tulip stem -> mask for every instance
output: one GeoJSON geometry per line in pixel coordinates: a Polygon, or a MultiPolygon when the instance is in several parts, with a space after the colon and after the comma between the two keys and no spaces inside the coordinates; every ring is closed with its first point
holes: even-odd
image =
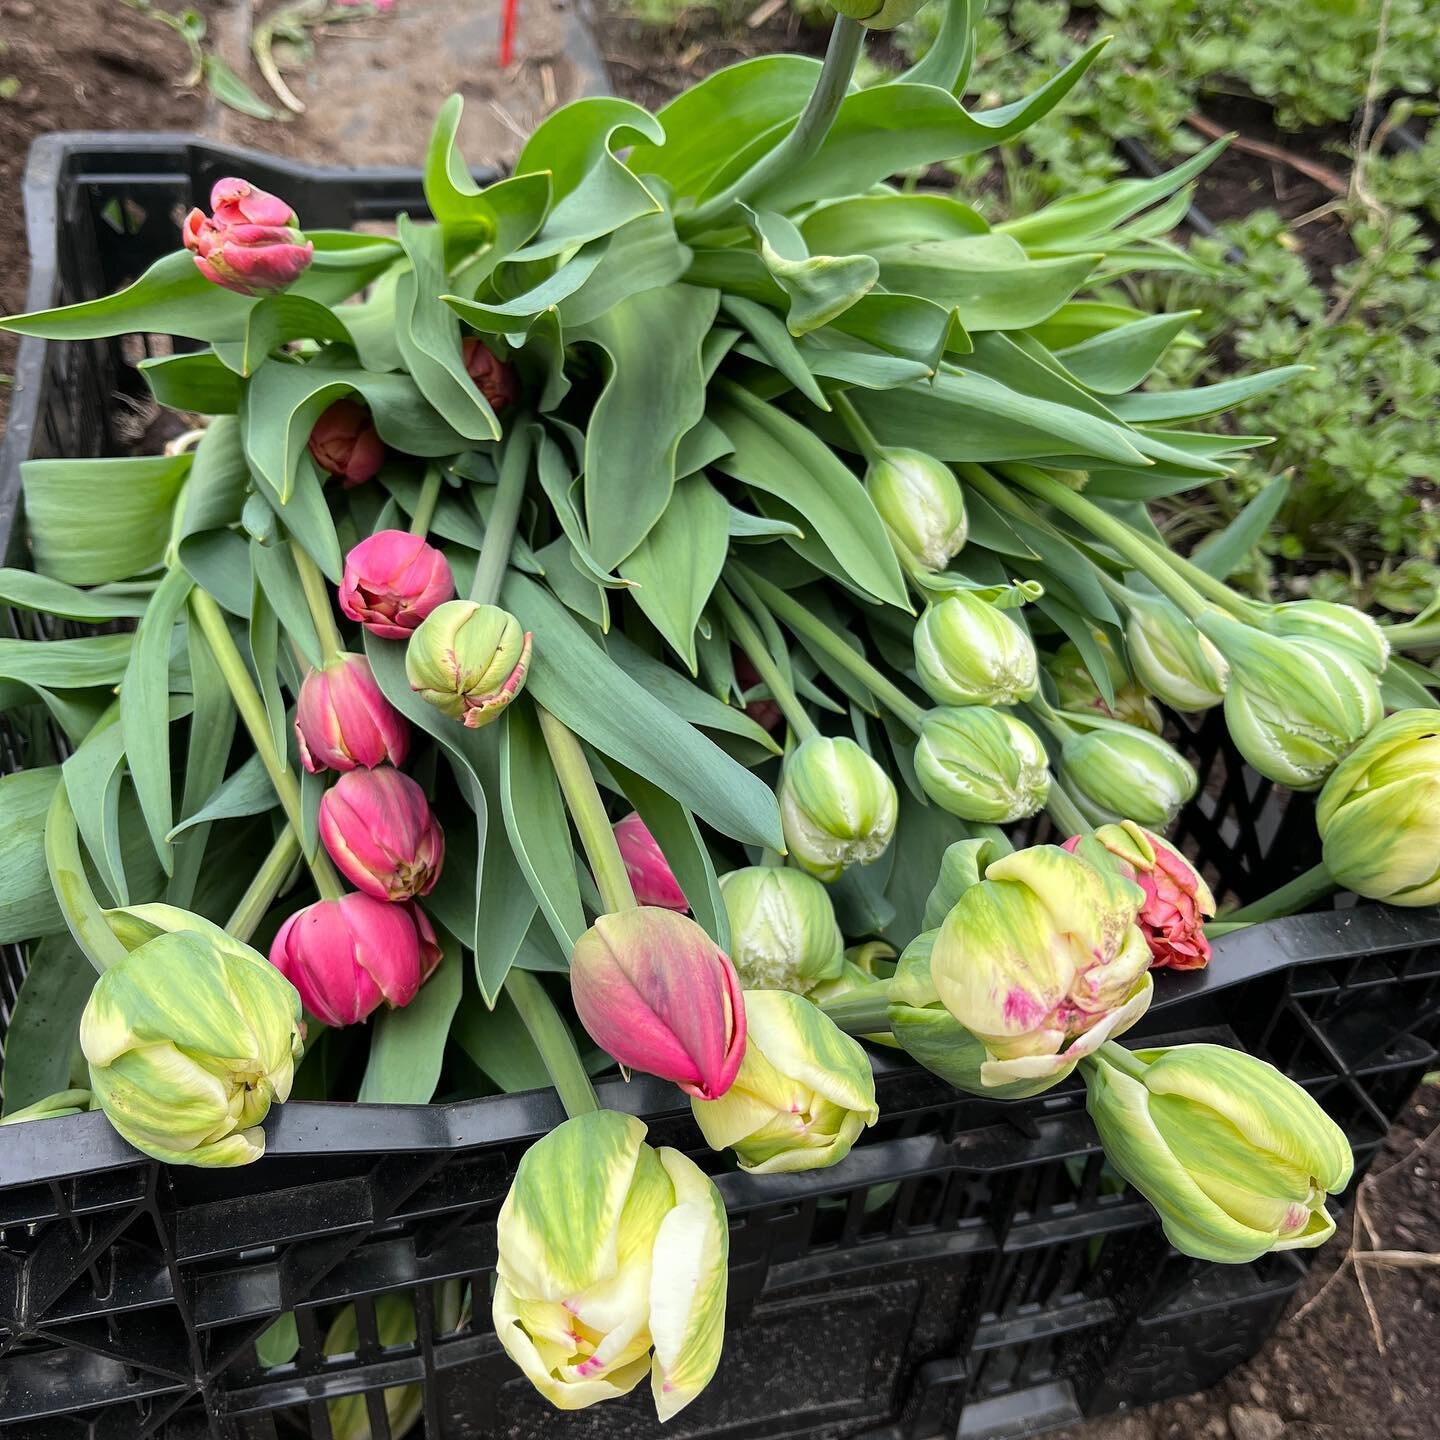
{"type": "Polygon", "coordinates": [[[873,464],[879,460],[881,452],[878,442],[846,393],[838,390],[830,396],[833,406],[868,463],[873,464]]]}
{"type": "Polygon", "coordinates": [[[1252,624],[1261,608],[1259,603],[1246,598],[1190,560],[1173,552],[1160,542],[1139,532],[1134,532],[1153,554],[1202,595],[1241,620],[1252,624]]]}
{"type": "Polygon", "coordinates": [[[303,592],[313,621],[324,658],[327,664],[340,658],[346,653],[345,646],[334,617],[326,578],[310,556],[298,542],[292,539],[290,547],[303,592]]]}
{"type": "Polygon", "coordinates": [[[1397,649],[1417,649],[1440,644],[1440,618],[1420,618],[1400,624],[1381,627],[1391,646],[1397,649]]]}
{"type": "Polygon", "coordinates": [[[870,690],[872,694],[914,732],[919,735],[926,712],[925,708],[912,700],[892,682],[821,620],[785,592],[743,566],[737,566],[737,573],[741,574],[770,610],[784,621],[796,634],[870,690]]]}
{"type": "Polygon", "coordinates": [[[567,1025],[539,980],[528,971],[512,968],[505,980],[504,986],[543,1062],[547,1072],[568,1116],[572,1118],[601,1108],[567,1025]]]}
{"type": "Polygon", "coordinates": [[[764,188],[771,181],[790,174],[806,162],[820,146],[833,123],[847,90],[863,46],[865,29],[858,21],[837,15],[816,86],[794,128],[778,144],[728,186],[690,212],[677,217],[676,225],[683,235],[692,235],[707,229],[715,229],[728,220],[740,202],[764,188]]]}
{"type": "Polygon", "coordinates": [[[819,1007],[840,1029],[851,1035],[862,1035],[889,1031],[889,980],[878,980],[867,985],[820,1003],[819,1007]]]}
{"type": "MultiPolygon", "coordinates": [[[[216,601],[198,585],[190,591],[190,610],[228,685],[233,700],[278,797],[289,825],[297,837],[303,835],[302,810],[298,780],[274,746],[264,705],[216,601]]],[[[313,857],[306,858],[321,899],[338,899],[345,890],[327,855],[318,849],[313,857]]]]}
{"type": "Polygon", "coordinates": [[[1089,834],[1094,828],[1085,818],[1059,778],[1053,778],[1045,809],[1050,818],[1067,839],[1071,836],[1089,834]]]}
{"type": "Polygon", "coordinates": [[[622,856],[597,786],[580,742],[573,732],[537,702],[535,706],[550,757],[607,914],[635,907],[637,903],[622,856]]]}
{"type": "Polygon", "coordinates": [[[128,952],[111,930],[87,878],[80,849],[77,825],[63,774],[57,782],[48,811],[44,831],[44,853],[51,884],[67,926],[77,945],[99,972],[125,958],[128,952]]]}
{"type": "Polygon", "coordinates": [[[224,926],[227,932],[241,941],[248,941],[274,900],[301,854],[300,843],[296,832],[288,823],[282,830],[224,926]]]}
{"type": "Polygon", "coordinates": [[[788,679],[784,676],[758,631],[725,585],[721,583],[715,588],[714,597],[734,639],[760,675],[784,714],[787,721],[802,741],[818,735],[818,729],[808,715],[788,679]]]}
{"type": "Polygon", "coordinates": [[[427,535],[437,507],[443,481],[442,471],[438,465],[432,464],[427,468],[409,527],[409,533],[423,538],[427,535]]]}
{"type": "Polygon", "coordinates": [[[1187,617],[1193,620],[1206,608],[1206,600],[1133,529],[1054,477],[1033,466],[1011,464],[1001,467],[1002,474],[1080,524],[1102,543],[1108,545],[1178,606],[1187,617]]]}
{"type": "Polygon", "coordinates": [[[1259,900],[1220,917],[1225,924],[1254,923],[1286,916],[1298,912],[1313,901],[1329,894],[1338,888],[1338,883],[1322,862],[1259,900]]]}
{"type": "MultiPolygon", "coordinates": [[[[1124,1047],[1113,1041],[1105,1041],[1099,1048],[1095,1056],[1085,1058],[1092,1064],[1102,1060],[1131,1078],[1143,1082],[1148,1067],[1145,1062],[1124,1047]]],[[[1081,1066],[1085,1065],[1087,1060],[1081,1060],[1081,1066]]]]}
{"type": "Polygon", "coordinates": [[[528,474],[533,441],[531,428],[526,417],[521,417],[511,428],[500,463],[498,485],[488,519],[471,590],[471,599],[483,604],[496,604],[500,594],[513,543],[528,474]]]}

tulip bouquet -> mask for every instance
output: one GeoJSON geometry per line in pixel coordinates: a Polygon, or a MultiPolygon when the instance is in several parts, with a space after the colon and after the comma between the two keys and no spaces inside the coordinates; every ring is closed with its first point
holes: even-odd
{"type": "Polygon", "coordinates": [[[615,98],[578,100],[540,125],[508,178],[480,187],[455,149],[460,99],[442,108],[424,164],[429,219],[400,217],[393,236],[306,229],[284,199],[224,178],[166,256],[119,294],[4,322],[11,330],[68,340],[167,331],[188,343],[140,365],[154,396],[188,427],[160,456],[32,461],[23,474],[33,570],[0,571],[0,600],[105,632],[1,642],[0,701],[30,741],[31,768],[5,779],[0,940],[30,944],[31,968],[5,1043],[8,1120],[100,1107],[131,1144],[172,1164],[233,1165],[261,1155],[266,1111],[292,1094],[412,1104],[553,1083],[571,1118],[528,1152],[499,1218],[494,1320],[508,1354],[555,1405],[581,1407],[649,1381],[662,1419],[699,1393],[719,1359],[728,1241],[717,1190],[691,1157],[647,1144],[643,1121],[598,1109],[590,1075],[611,1064],[672,1080],[691,1101],[700,1141],[757,1174],[840,1163],[878,1115],[867,1042],[895,1046],[963,1089],[998,1100],[1035,1095],[1078,1071],[1114,1167],[1154,1202],[1178,1248],[1221,1261],[1324,1240],[1351,1164],[1344,1138],[1303,1090],[1258,1060],[1207,1046],[1132,1052],[1117,1045],[1171,969],[1205,966],[1215,903],[1197,867],[1163,837],[1199,780],[1162,734],[1163,712],[1220,706],[1239,752],[1270,781],[1319,794],[1324,864],[1230,923],[1297,909],[1337,885],[1405,905],[1440,899],[1440,720],[1420,669],[1394,652],[1440,644],[1431,619],[1387,632],[1342,605],[1257,603],[1216,573],[1255,526],[1255,511],[1207,559],[1170,552],[1145,501],[1224,481],[1226,457],[1261,441],[1197,423],[1298,373],[1272,371],[1189,392],[1141,388],[1190,317],[1135,311],[1121,281],[1134,270],[1195,268],[1167,239],[1211,150],[1153,181],[1125,180],[997,227],[953,195],[896,180],[1013,137],[1059,102],[1099,54],[1098,44],[1036,94],[987,112],[966,109],[971,7],[950,0],[936,46],[910,73],[865,91],[851,83],[864,35],[916,7],[841,7],[825,60],[768,56],[713,75],[653,114],[615,98]],[[1004,829],[1046,810],[1065,843],[1018,848],[1004,829]]]}

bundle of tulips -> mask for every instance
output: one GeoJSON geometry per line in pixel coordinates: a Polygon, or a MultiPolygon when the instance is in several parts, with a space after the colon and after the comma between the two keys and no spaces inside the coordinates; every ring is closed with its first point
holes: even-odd
{"type": "Polygon", "coordinates": [[[1272,782],[1316,791],[1325,864],[1229,923],[1297,909],[1337,885],[1405,905],[1440,899],[1440,723],[1420,668],[1393,653],[1440,642],[1428,617],[1387,633],[1345,606],[1242,598],[1217,573],[1253,533],[1256,511],[1206,557],[1170,553],[1144,502],[1224,480],[1226,457],[1260,441],[1192,423],[1297,374],[1277,371],[1188,392],[1139,388],[1190,317],[1133,310],[1120,277],[1193,263],[1167,240],[1207,153],[1158,180],[1125,180],[998,227],[953,196],[896,180],[1011,138],[1061,100],[1099,53],[1098,45],[1036,94],[992,111],[968,112],[969,5],[951,0],[936,46],[908,75],[864,91],[850,84],[866,28],[893,25],[914,0],[837,21],[826,58],[762,57],[709,77],[653,115],[617,98],[581,99],[539,126],[508,179],[480,188],[453,147],[461,102],[443,107],[424,165],[430,220],[400,218],[394,237],[305,229],[287,201],[230,178],[183,224],[181,247],[117,295],[4,322],[21,333],[69,339],[164,331],[194,342],[140,366],[156,398],[190,426],[161,456],[33,461],[23,475],[33,570],[0,572],[0,600],[82,622],[132,622],[76,638],[7,642],[1,694],[44,763],[6,779],[0,939],[30,942],[30,972],[4,1047],[13,1121],[97,1106],[132,1145],[171,1164],[235,1165],[262,1154],[266,1110],[293,1095],[417,1103],[533,1085],[541,1063],[571,1116],[527,1153],[499,1218],[494,1323],[515,1363],[555,1405],[578,1408],[650,1382],[662,1418],[699,1393],[719,1359],[726,1280],[726,1218],[713,1183],[688,1155],[647,1145],[644,1122],[598,1108],[590,1076],[611,1063],[671,1080],[690,1097],[700,1139],[757,1174],[841,1163],[878,1115],[868,1045],[890,1045],[976,1096],[1031,1097],[1078,1071],[1109,1160],[1156,1205],[1175,1246],[1223,1262],[1324,1241],[1352,1162],[1343,1136],[1302,1089],[1258,1059],[1208,1045],[1132,1052],[1114,1043],[1147,1009],[1159,970],[1205,966],[1214,903],[1197,868],[1163,837],[1198,778],[1162,735],[1162,712],[1220,706],[1237,749],[1272,782]],[[1003,829],[1044,809],[1066,843],[1016,849],[1003,829]],[[55,1035],[78,1035],[80,1074],[55,1035]]]}

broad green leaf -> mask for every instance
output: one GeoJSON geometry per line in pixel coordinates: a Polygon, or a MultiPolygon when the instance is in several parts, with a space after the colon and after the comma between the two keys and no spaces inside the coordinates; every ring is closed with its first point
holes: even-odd
{"type": "Polygon", "coordinates": [[[252,572],[286,633],[300,651],[309,666],[320,668],[325,658],[291,550],[282,540],[266,545],[252,539],[249,549],[252,572]]]}
{"type": "Polygon", "coordinates": [[[567,957],[587,927],[576,876],[576,863],[569,822],[558,783],[533,706],[523,700],[507,709],[500,721],[500,797],[506,832],[512,850],[544,918],[567,957]]]}
{"type": "Polygon", "coordinates": [[[462,993],[463,959],[460,945],[451,937],[444,937],[442,960],[408,1005],[398,1009],[384,1006],[371,1022],[371,1042],[368,1064],[356,1098],[362,1103],[421,1105],[432,1100],[440,1075],[446,1038],[462,993]]]}
{"type": "Polygon", "coordinates": [[[990,226],[976,211],[951,196],[934,193],[878,193],[824,202],[808,213],[799,225],[808,246],[823,252],[867,253],[872,255],[900,244],[954,240],[988,233],[990,226]]]}
{"type": "Polygon", "coordinates": [[[549,430],[537,427],[536,454],[536,469],[541,486],[578,561],[598,584],[615,584],[614,578],[593,556],[579,507],[579,492],[580,486],[565,452],[549,430]]]}
{"type": "Polygon", "coordinates": [[[933,85],[953,94],[963,94],[975,58],[977,21],[977,0],[944,0],[944,8],[938,32],[924,56],[898,77],[901,83],[933,85]]]}
{"type": "Polygon", "coordinates": [[[677,196],[701,197],[709,187],[709,182],[752,138],[770,133],[784,122],[799,116],[813,91],[821,62],[797,55],[768,55],[742,62],[718,72],[688,88],[656,113],[665,135],[660,143],[634,145],[626,163],[639,175],[657,175],[667,182],[677,196]]]}
{"type": "Polygon", "coordinates": [[[1190,558],[1198,566],[1217,579],[1225,579],[1244,563],[1253,548],[1267,532],[1272,521],[1289,494],[1290,480],[1289,475],[1280,475],[1271,480],[1223,529],[1211,533],[1193,551],[1190,558]]]}
{"type": "Polygon", "coordinates": [[[663,791],[611,759],[608,766],[626,798],[641,817],[663,853],[690,906],[694,918],[726,954],[731,944],[728,918],[711,858],[690,812],[663,791]]]}
{"type": "Polygon", "coordinates": [[[669,285],[683,277],[690,263],[692,252],[676,237],[673,220],[667,210],[635,219],[611,234],[599,264],[583,283],[557,305],[557,315],[563,331],[590,324],[636,293],[669,285]]]}
{"type": "Polygon", "coordinates": [[[836,319],[876,285],[880,269],[872,256],[849,253],[812,255],[798,229],[782,215],[763,210],[750,212],[752,228],[759,241],[761,261],[788,298],[787,327],[792,335],[804,335],[836,319]]]}
{"type": "Polygon", "coordinates": [[[113,706],[61,767],[71,810],[84,847],[104,887],[117,905],[130,904],[128,880],[121,848],[119,811],[121,789],[124,778],[124,736],[118,723],[118,703],[113,706]]]}
{"type": "Polygon", "coordinates": [[[701,365],[701,345],[714,320],[719,298],[716,292],[679,284],[634,295],[573,336],[601,347],[609,360],[607,379],[590,417],[585,454],[585,509],[592,553],[600,567],[611,569],[632,552],[663,513],[674,484],[679,439],[705,414],[705,385],[701,365]]]}
{"type": "Polygon", "coordinates": [[[1029,249],[1043,249],[1056,244],[1082,242],[1106,233],[1132,216],[1165,199],[1199,175],[1229,143],[1228,138],[1215,141],[1170,171],[1149,179],[1129,179],[1115,182],[1090,193],[1067,196],[1032,214],[1000,224],[997,228],[1013,236],[1029,249]]]}
{"type": "MultiPolygon", "coordinates": [[[[1036,601],[1037,608],[1049,618],[1076,647],[1104,702],[1112,708],[1115,704],[1114,682],[1106,652],[1101,649],[1095,627],[1087,616],[1072,608],[1051,594],[1046,594],[1036,601]]],[[[1112,649],[1118,653],[1118,648],[1112,635],[1112,649]]]]}
{"type": "Polygon", "coordinates": [[[83,590],[29,570],[14,568],[0,568],[0,604],[66,619],[94,622],[133,618],[143,615],[149,600],[149,587],[124,587],[83,590]]]}
{"type": "Polygon", "coordinates": [[[816,406],[829,410],[829,404],[786,326],[770,308],[755,301],[734,295],[722,295],[721,308],[753,337],[760,355],[816,406]]]}
{"type": "Polygon", "coordinates": [[[185,816],[172,830],[167,838],[174,842],[191,827],[219,820],[239,818],[263,813],[278,806],[279,802],[267,772],[258,755],[252,754],[231,774],[222,780],[199,807],[185,816]]]}
{"type": "Polygon", "coordinates": [[[467,987],[455,1016],[452,1036],[477,1067],[505,1094],[547,1089],[550,1083],[547,1069],[508,994],[500,993],[491,1010],[479,993],[467,987]]]}
{"type": "Polygon", "coordinates": [[[1092,336],[1145,317],[1148,312],[1117,303],[1087,300],[1069,302],[1042,324],[1031,328],[1030,335],[1052,351],[1075,345],[1092,336]]]}
{"type": "Polygon", "coordinates": [[[44,853],[44,823],[61,770],[56,765],[0,776],[0,813],[5,817],[0,829],[0,872],[5,878],[0,894],[0,944],[9,944],[63,931],[65,927],[50,884],[44,853]]]}
{"type": "Polygon", "coordinates": [[[174,864],[165,894],[166,903],[190,909],[211,834],[208,823],[197,823],[195,814],[222,783],[236,724],[236,713],[227,682],[197,625],[189,625],[187,632],[193,699],[180,807],[181,814],[190,818],[164,836],[174,848],[174,864]],[[177,829],[189,831],[179,845],[174,845],[177,829]]]}
{"type": "Polygon", "coordinates": [[[660,209],[660,204],[645,184],[613,154],[616,148],[639,143],[663,144],[666,132],[658,120],[640,106],[614,97],[592,96],[573,101],[547,118],[529,137],[515,165],[516,176],[548,171],[551,177],[553,203],[536,237],[515,253],[522,259],[545,258],[615,230],[630,221],[660,209]]]}
{"type": "Polygon", "coordinates": [[[955,308],[968,332],[1021,329],[1042,322],[1067,302],[1102,257],[1097,254],[1032,261],[1014,238],[994,233],[889,245],[876,250],[881,282],[889,290],[922,296],[942,306],[955,308]]]}
{"type": "Polygon", "coordinates": [[[34,566],[39,573],[71,584],[88,585],[128,580],[161,564],[170,535],[171,511],[191,468],[193,456],[185,455],[73,460],[32,460],[21,465],[27,527],[34,566]]]}
{"type": "Polygon", "coordinates": [[[883,525],[862,483],[815,434],[789,415],[731,385],[708,412],[734,445],[734,452],[716,462],[718,468],[758,490],[777,497],[804,517],[804,527],[819,537],[858,589],[880,601],[909,608],[904,581],[883,525]]]}
{"type": "Polygon", "coordinates": [[[144,359],[138,367],[157,404],[179,411],[207,415],[234,414],[238,408],[241,394],[239,378],[212,350],[144,359]]]}
{"type": "Polygon", "coordinates": [[[308,440],[319,416],[336,400],[357,395],[369,406],[382,439],[404,453],[424,457],[449,456],[469,448],[469,442],[443,419],[408,375],[370,372],[327,362],[296,365],[274,362],[262,365],[248,386],[240,414],[245,450],[254,471],[267,482],[282,502],[288,503],[308,440]]]}
{"type": "Polygon", "coordinates": [[[231,613],[248,616],[250,580],[246,543],[228,530],[240,520],[250,482],[239,422],[233,417],[218,417],[208,426],[197,447],[182,498],[176,530],[177,554],[188,572],[231,613]]]}
{"type": "Polygon", "coordinates": [[[631,593],[641,610],[694,674],[697,670],[694,631],[725,562],[729,536],[729,505],[703,475],[695,474],[677,482],[665,511],[640,544],[620,564],[620,574],[637,586],[631,593]]]}
{"type": "MultiPolygon", "coordinates": [[[[259,471],[252,472],[255,488],[275,512],[284,528],[305,550],[330,580],[338,585],[344,572],[338,536],[324,490],[324,476],[307,450],[298,456],[298,467],[292,479],[292,494],[285,501],[259,471]]],[[[228,574],[224,581],[231,583],[228,574]]]]}
{"type": "MultiPolygon", "coordinates": [[[[931,164],[947,162],[994,146],[1017,135],[1051,111],[1079,81],[1107,42],[1101,39],[1032,95],[999,108],[971,114],[952,96],[933,86],[895,83],[852,93],[842,102],[835,120],[814,156],[763,186],[751,200],[785,212],[822,197],[859,193],[887,177],[931,164]]],[[[753,146],[735,164],[753,162],[753,146]]]]}
{"type": "Polygon", "coordinates": [[[1288,383],[1302,374],[1312,373],[1314,368],[1304,364],[1279,367],[1189,390],[1141,392],[1117,398],[1112,404],[1114,413],[1124,419],[1140,423],[1163,423],[1218,413],[1288,383]]]}
{"type": "Polygon", "coordinates": [[[95,970],[68,934],[53,934],[31,948],[30,963],[5,1034],[3,1086],[5,1113],[10,1114],[69,1086],[72,1058],[77,1047],[79,1019],[95,983],[95,970]]]}
{"type": "Polygon", "coordinates": [[[921,297],[872,291],[834,321],[831,327],[808,340],[823,342],[832,330],[857,339],[888,353],[924,365],[927,374],[935,372],[946,353],[967,354],[972,347],[957,311],[921,297]]]}
{"type": "Polygon", "coordinates": [[[459,322],[440,296],[447,288],[442,231],[435,226],[417,226],[402,215],[397,222],[400,241],[411,264],[411,272],[400,276],[396,293],[396,340],[406,368],[428,402],[456,432],[472,440],[498,440],[501,428],[492,408],[465,368],[459,322]]]}
{"type": "MultiPolygon", "coordinates": [[[[251,377],[267,357],[289,341],[300,339],[335,342],[351,347],[356,343],[342,317],[329,307],[304,296],[288,293],[278,293],[261,298],[249,312],[243,338],[240,342],[225,342],[217,347],[216,355],[240,377],[251,377]]],[[[362,309],[357,305],[344,311],[347,317],[362,309]]]]}
{"type": "Polygon", "coordinates": [[[1188,311],[1172,314],[1158,314],[1094,337],[1073,347],[1057,352],[1055,356],[1072,376],[1090,389],[1106,395],[1118,395],[1139,385],[1155,366],[1171,343],[1201,311],[1188,311]]]}
{"type": "Polygon", "coordinates": [[[597,749],[662,788],[720,832],[745,843],[782,847],[777,806],[770,788],[680,718],[612,661],[558,601],[534,582],[512,571],[505,579],[504,603],[534,635],[534,657],[528,687],[535,699],[597,749]]]}
{"type": "Polygon", "coordinates": [[[442,294],[442,299],[462,319],[473,328],[481,332],[524,336],[539,316],[557,307],[561,302],[581,289],[594,273],[604,258],[611,242],[607,235],[581,247],[551,273],[520,293],[509,298],[480,301],[449,293],[442,294]]]}
{"type": "Polygon", "coordinates": [[[1412,708],[1430,709],[1435,707],[1437,698],[1431,691],[1440,688],[1440,675],[1400,655],[1393,655],[1380,678],[1381,697],[1387,711],[1412,708]]]}
{"type": "Polygon", "coordinates": [[[169,719],[169,661],[173,629],[182,616],[193,582],[187,572],[177,566],[167,571],[138,627],[119,697],[120,720],[129,770],[156,852],[167,875],[173,872],[173,858],[168,837],[173,821],[173,803],[169,719]]]}
{"type": "Polygon", "coordinates": [[[26,686],[62,689],[114,688],[123,678],[134,639],[132,632],[47,641],[28,641],[0,637],[0,709],[9,709],[14,702],[4,689],[3,682],[9,681],[26,686]]]}

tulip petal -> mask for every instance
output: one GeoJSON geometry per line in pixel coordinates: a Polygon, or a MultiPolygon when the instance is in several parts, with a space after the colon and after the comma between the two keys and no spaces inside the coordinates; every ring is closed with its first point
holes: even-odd
{"type": "Polygon", "coordinates": [[[811,1002],[790,992],[758,990],[743,993],[751,1046],[757,1046],[772,1067],[838,1106],[861,1113],[871,1125],[878,1119],[873,1071],[867,1054],[857,1040],[847,1035],[811,1002]]]}
{"type": "Polygon", "coordinates": [[[714,1375],[722,1350],[728,1275],[728,1222],[722,1201],[713,1183],[689,1159],[677,1151],[663,1146],[657,1153],[673,1186],[676,1204],[665,1217],[655,1241],[649,1308],[654,1360],[651,1378],[652,1391],[659,1419],[665,1422],[697,1396],[714,1375]]]}

